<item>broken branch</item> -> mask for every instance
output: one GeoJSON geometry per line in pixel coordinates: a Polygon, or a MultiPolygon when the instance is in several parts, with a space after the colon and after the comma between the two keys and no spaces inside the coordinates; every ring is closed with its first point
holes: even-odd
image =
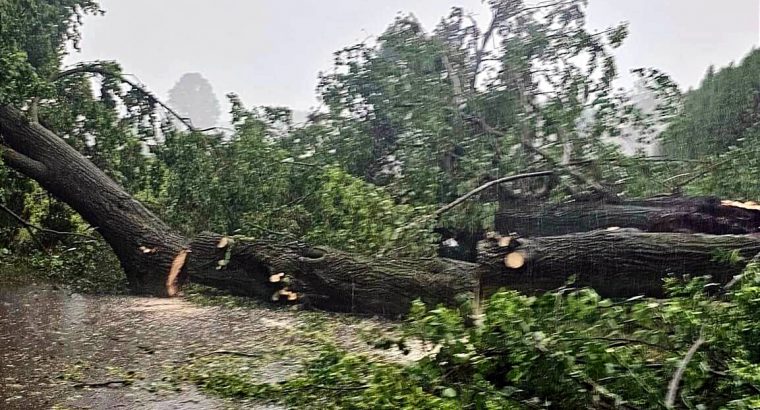
{"type": "Polygon", "coordinates": [[[0,210],[6,213],[12,217],[22,225],[26,228],[36,230],[42,232],[56,235],[69,236],[74,236],[86,238],[91,240],[95,240],[95,238],[89,235],[72,232],[66,232],[49,229],[33,224],[27,221],[15,213],[6,206],[0,203],[0,210]]]}
{"type": "Polygon", "coordinates": [[[687,352],[676,371],[669,385],[669,387],[665,402],[666,408],[672,408],[674,407],[676,395],[678,391],[680,383],[686,368],[693,357],[701,346],[706,341],[701,335],[687,352]]]}

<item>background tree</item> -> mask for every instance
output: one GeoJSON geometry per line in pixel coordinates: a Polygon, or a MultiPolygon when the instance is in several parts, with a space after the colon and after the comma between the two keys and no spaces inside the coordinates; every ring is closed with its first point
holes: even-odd
{"type": "Polygon", "coordinates": [[[699,87],[686,93],[683,97],[681,112],[672,122],[662,137],[667,155],[689,158],[697,158],[727,151],[732,146],[741,145],[744,140],[757,133],[760,119],[760,50],[753,50],[737,65],[732,64],[717,71],[713,67],[709,68],[699,87]]]}
{"type": "Polygon", "coordinates": [[[200,129],[212,128],[218,124],[220,113],[220,107],[211,85],[200,73],[187,73],[183,75],[169,92],[169,97],[168,104],[184,116],[188,117],[192,122],[194,126],[200,129]]]}

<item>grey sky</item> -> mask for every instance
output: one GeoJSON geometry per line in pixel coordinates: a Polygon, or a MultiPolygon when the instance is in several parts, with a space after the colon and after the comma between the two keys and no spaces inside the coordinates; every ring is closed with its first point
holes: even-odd
{"type": "MultiPolygon", "coordinates": [[[[302,110],[316,105],[315,92],[318,71],[330,69],[334,51],[383,32],[399,11],[414,13],[428,30],[453,6],[460,5],[477,14],[482,25],[486,24],[487,11],[480,0],[219,0],[100,0],[107,15],[86,19],[81,52],[68,57],[67,62],[107,59],[119,61],[128,73],[134,74],[157,94],[164,96],[184,72],[199,72],[210,81],[222,101],[227,92],[237,92],[249,105],[283,105],[302,110]]],[[[590,0],[588,22],[593,29],[600,29],[625,21],[629,21],[631,34],[617,54],[622,73],[636,67],[651,66],[667,71],[684,87],[696,86],[709,64],[722,66],[741,59],[760,39],[760,8],[757,0],[728,0],[720,3],[713,0],[590,0]]]]}

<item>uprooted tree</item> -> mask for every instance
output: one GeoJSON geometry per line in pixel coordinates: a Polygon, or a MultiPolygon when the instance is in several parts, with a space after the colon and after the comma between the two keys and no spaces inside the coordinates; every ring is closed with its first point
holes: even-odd
{"type": "Polygon", "coordinates": [[[459,294],[505,286],[534,291],[552,289],[563,285],[571,275],[577,275],[576,284],[593,286],[602,294],[610,296],[657,295],[661,293],[661,281],[666,275],[711,274],[718,281],[728,281],[742,270],[744,262],[760,252],[760,237],[756,235],[721,235],[647,232],[627,229],[605,229],[567,235],[531,238],[495,237],[482,242],[478,264],[442,259],[416,260],[365,257],[300,243],[281,243],[231,238],[216,234],[202,234],[195,238],[186,238],[174,231],[61,138],[13,107],[6,105],[0,107],[0,132],[3,138],[3,158],[7,164],[33,179],[82,215],[110,245],[120,260],[132,288],[138,292],[172,297],[187,280],[266,300],[301,301],[320,308],[366,313],[395,314],[404,312],[412,300],[419,298],[427,302],[452,304],[459,294]],[[736,258],[720,257],[721,253],[734,254],[736,258]]]}
{"type": "MultiPolygon", "coordinates": [[[[305,132],[287,142],[305,151],[314,150],[313,140],[321,140],[323,151],[335,153],[352,173],[382,184],[391,158],[403,158],[406,167],[423,170],[397,185],[400,197],[414,191],[422,203],[452,202],[432,215],[436,217],[476,194],[516,193],[535,201],[527,206],[503,204],[496,223],[502,233],[485,238],[477,245],[476,263],[437,258],[368,257],[298,242],[257,240],[206,233],[194,236],[180,234],[148,209],[104,171],[126,145],[139,154],[141,144],[155,141],[153,116],[158,105],[190,130],[187,137],[201,134],[193,125],[111,64],[99,63],[60,70],[65,43],[77,40],[80,15],[99,11],[95,1],[67,0],[55,3],[34,1],[34,8],[15,1],[0,3],[0,133],[3,162],[29,177],[80,214],[116,252],[133,291],[171,297],[188,281],[206,284],[235,293],[283,303],[301,303],[332,310],[386,314],[404,313],[413,299],[452,305],[460,294],[487,292],[503,286],[535,292],[564,286],[572,275],[577,286],[592,286],[606,296],[660,295],[663,276],[709,274],[722,283],[740,272],[748,259],[760,251],[760,237],[756,236],[758,213],[753,204],[738,204],[701,198],[673,198],[634,202],[620,201],[612,188],[592,177],[598,169],[580,169],[575,160],[596,147],[574,129],[587,107],[596,106],[598,115],[617,118],[619,105],[611,104],[611,81],[617,74],[611,52],[626,37],[625,25],[595,34],[585,30],[582,1],[569,0],[533,7],[518,1],[491,1],[492,20],[484,32],[458,8],[429,36],[412,17],[397,20],[374,48],[363,44],[339,52],[339,63],[357,69],[323,77],[319,89],[331,112],[324,115],[349,136],[330,140],[331,131],[312,136],[305,132]],[[107,156],[83,142],[90,126],[102,132],[96,138],[144,131],[145,141],[109,140],[107,156]],[[559,189],[577,200],[590,192],[593,200],[585,205],[534,206],[559,189]],[[100,76],[100,98],[94,102],[88,74],[100,76]],[[459,186],[480,186],[484,180],[492,190],[475,189],[462,197],[459,186]],[[503,185],[510,173],[522,184],[514,190],[503,185]],[[590,73],[572,60],[591,56],[590,73]],[[122,121],[116,99],[127,105],[128,121],[122,121]],[[480,87],[488,72],[497,72],[486,86],[480,87]],[[501,41],[499,48],[489,46],[497,36],[501,41]],[[427,170],[441,170],[432,179],[427,170]],[[435,179],[436,189],[426,189],[435,179]]],[[[267,115],[279,120],[283,110],[268,110],[267,115]]],[[[605,129],[594,129],[594,138],[605,129]]]]}

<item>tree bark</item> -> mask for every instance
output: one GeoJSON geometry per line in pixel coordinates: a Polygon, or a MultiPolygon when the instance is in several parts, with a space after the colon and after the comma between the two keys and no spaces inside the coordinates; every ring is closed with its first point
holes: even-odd
{"type": "Polygon", "coordinates": [[[637,232],[628,230],[600,231],[552,237],[482,242],[477,264],[443,259],[416,259],[370,258],[300,243],[280,243],[228,237],[207,232],[192,240],[185,239],[160,220],[63,140],[37,123],[30,123],[19,110],[0,105],[0,134],[3,138],[3,155],[8,164],[37,181],[59,199],[67,203],[95,228],[111,246],[121,262],[131,286],[137,292],[168,296],[175,294],[177,286],[187,280],[214,286],[234,293],[280,303],[305,303],[311,306],[330,310],[390,315],[404,313],[412,300],[419,298],[430,304],[455,304],[458,295],[484,288],[490,290],[504,286],[523,290],[540,291],[562,286],[571,275],[577,275],[577,284],[593,286],[605,296],[627,296],[641,293],[661,295],[661,279],[668,274],[712,274],[717,281],[726,281],[747,263],[742,259],[733,264],[715,258],[721,252],[735,251],[737,256],[748,258],[760,252],[760,236],[724,236],[637,232]],[[511,270],[504,266],[504,256],[517,252],[525,263],[511,270]]]}
{"type": "Polygon", "coordinates": [[[580,201],[558,204],[517,203],[510,201],[501,201],[500,208],[495,217],[495,226],[498,231],[504,233],[514,232],[525,237],[560,235],[577,232],[582,232],[612,227],[635,228],[650,232],[684,232],[717,234],[743,234],[760,232],[760,211],[730,206],[722,204],[720,199],[712,197],[688,197],[668,196],[656,198],[623,201],[618,203],[609,203],[602,201],[580,201]]]}
{"type": "Polygon", "coordinates": [[[735,275],[740,274],[746,265],[760,250],[760,235],[717,235],[674,233],[653,233],[627,228],[611,230],[601,230],[556,236],[511,240],[508,247],[500,247],[494,239],[481,244],[479,260],[483,287],[487,289],[496,286],[503,286],[522,291],[539,292],[555,289],[566,284],[570,277],[575,276],[574,286],[592,287],[604,297],[629,297],[639,295],[658,297],[663,296],[663,279],[667,277],[701,276],[710,275],[715,282],[726,283],[735,275]],[[515,269],[506,268],[503,257],[516,252],[524,257],[524,265],[515,269]]]}
{"type": "Polygon", "coordinates": [[[749,260],[760,251],[760,235],[714,235],[642,232],[634,229],[620,229],[611,231],[604,230],[550,237],[510,240],[508,246],[500,246],[498,238],[480,242],[478,264],[444,259],[401,260],[358,256],[327,248],[315,248],[302,243],[281,244],[268,241],[235,240],[230,247],[217,247],[224,237],[218,234],[204,233],[194,240],[190,247],[192,251],[187,268],[192,282],[206,284],[234,294],[268,300],[282,289],[298,293],[298,301],[317,308],[337,311],[391,315],[404,314],[413,300],[420,299],[429,304],[455,305],[457,296],[481,289],[485,296],[500,288],[508,288],[536,294],[562,287],[575,275],[573,286],[593,288],[604,297],[663,296],[663,278],[681,278],[685,276],[711,275],[716,282],[725,283],[741,272],[749,260]],[[505,266],[505,257],[515,252],[524,257],[524,265],[514,269],[505,266]],[[229,263],[219,269],[215,268],[229,251],[229,263]],[[285,281],[270,282],[271,276],[283,273],[285,281]],[[725,256],[733,251],[737,259],[732,262],[725,256]]]}
{"type": "MultiPolygon", "coordinates": [[[[440,258],[405,260],[378,258],[350,254],[329,248],[313,247],[303,243],[286,244],[264,241],[237,239],[220,248],[224,236],[206,232],[193,240],[187,269],[191,281],[219,288],[238,295],[251,296],[268,301],[282,289],[297,293],[299,302],[317,308],[336,311],[390,315],[405,313],[413,300],[420,299],[432,305],[454,303],[457,295],[470,293],[475,289],[477,264],[440,258]],[[271,283],[271,276],[283,273],[284,278],[271,283]],[[230,261],[221,268],[219,263],[228,253],[230,261]]],[[[276,302],[287,303],[283,296],[276,302]]]]}
{"type": "Polygon", "coordinates": [[[118,257],[125,272],[131,288],[138,292],[159,295],[167,295],[166,277],[175,258],[188,242],[170,228],[99,169],[61,138],[39,124],[31,122],[19,111],[9,106],[0,106],[0,134],[4,142],[3,158],[7,164],[35,180],[44,188],[78,212],[110,245],[118,257]]]}

